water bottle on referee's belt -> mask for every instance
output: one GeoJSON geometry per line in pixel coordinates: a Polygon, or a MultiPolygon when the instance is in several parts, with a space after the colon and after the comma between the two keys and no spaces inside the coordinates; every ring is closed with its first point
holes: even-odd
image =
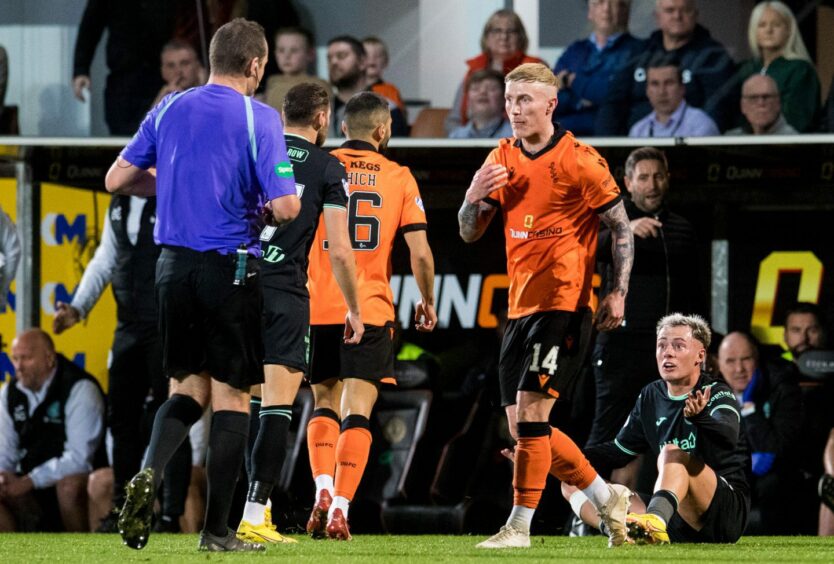
{"type": "Polygon", "coordinates": [[[238,286],[246,286],[248,251],[245,244],[241,244],[236,251],[236,262],[235,275],[233,285],[238,286]]]}

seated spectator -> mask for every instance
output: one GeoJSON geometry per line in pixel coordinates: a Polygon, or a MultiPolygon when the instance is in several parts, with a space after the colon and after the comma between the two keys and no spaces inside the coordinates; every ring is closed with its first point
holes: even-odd
{"type": "Polygon", "coordinates": [[[799,132],[806,132],[815,128],[820,107],[820,81],[798,29],[797,22],[790,8],[780,1],[766,1],[758,4],[752,11],[748,27],[748,39],[753,58],[742,64],[738,72],[738,82],[744,81],[753,74],[765,74],[773,78],[781,95],[781,108],[787,122],[799,132]]]}
{"type": "Polygon", "coordinates": [[[758,347],[751,337],[743,333],[734,332],[727,335],[719,345],[718,360],[720,373],[738,400],[752,456],[752,506],[759,509],[761,523],[755,532],[759,534],[778,535],[800,533],[796,521],[783,517],[794,506],[795,494],[794,485],[800,481],[800,475],[795,456],[801,430],[802,400],[795,367],[781,358],[769,363],[760,359],[758,347]]]}
{"type": "Polygon", "coordinates": [[[659,55],[672,55],[677,58],[686,89],[686,100],[689,105],[703,109],[721,129],[729,128],[735,102],[731,96],[733,74],[735,69],[733,62],[723,46],[711,37],[709,31],[697,23],[698,13],[696,0],[656,0],[655,15],[659,29],[652,33],[640,54],[629,64],[622,68],[612,81],[608,93],[597,114],[595,134],[608,136],[625,135],[636,121],[649,113],[652,109],[646,94],[647,66],[659,55]]]}
{"type": "Polygon", "coordinates": [[[596,116],[600,105],[607,95],[610,83],[615,73],[629,62],[644,43],[627,32],[631,0],[588,0],[588,19],[591,23],[592,31],[590,37],[576,41],[569,46],[554,65],[553,71],[559,81],[558,103],[553,119],[575,134],[589,136],[594,134],[596,116]]]}
{"type": "Polygon", "coordinates": [[[405,104],[397,87],[393,84],[384,81],[383,74],[388,65],[389,57],[387,47],[383,41],[377,37],[373,36],[369,36],[362,40],[366,55],[365,79],[372,91],[382,96],[395,103],[400,110],[404,113],[406,112],[405,104]]]}
{"type": "Polygon", "coordinates": [[[176,39],[167,43],[163,48],[160,55],[161,62],[160,73],[165,83],[160,90],[153,103],[154,107],[167,95],[173,92],[180,92],[204,84],[207,78],[203,67],[193,46],[181,40],[176,39]]]}
{"type": "MultiPolygon", "coordinates": [[[[344,137],[341,127],[347,102],[354,94],[364,91],[372,91],[372,87],[367,82],[365,77],[366,55],[363,44],[357,39],[351,36],[344,35],[332,39],[328,42],[327,51],[327,57],[330,81],[336,92],[333,98],[333,109],[330,126],[329,137],[344,137]]],[[[392,136],[408,136],[408,125],[403,113],[392,100],[388,100],[392,119],[392,136]]]]}
{"type": "Polygon", "coordinates": [[[651,62],[647,71],[646,93],[653,111],[633,125],[629,132],[629,137],[680,137],[720,135],[718,128],[708,114],[698,108],[690,106],[685,97],[687,88],[684,83],[681,70],[675,61],[666,56],[661,56],[658,60],[651,62]]]}
{"type": "Polygon", "coordinates": [[[445,126],[447,134],[460,125],[465,125],[469,118],[466,93],[468,82],[472,74],[479,70],[491,68],[499,72],[504,76],[520,64],[533,62],[545,64],[543,60],[537,57],[528,56],[525,52],[529,42],[523,23],[517,14],[511,10],[503,9],[493,13],[487,21],[483,30],[480,43],[482,51],[480,55],[466,61],[468,69],[466,75],[456,91],[453,106],[446,119],[445,126]]]}
{"type": "Polygon", "coordinates": [[[511,126],[504,113],[504,85],[503,76],[500,72],[490,69],[484,69],[472,74],[468,82],[467,95],[467,103],[470,118],[467,124],[459,126],[450,133],[449,137],[457,139],[493,138],[513,137],[511,126]]]}
{"type": "Polygon", "coordinates": [[[269,77],[266,83],[264,99],[265,103],[281,112],[285,94],[295,85],[306,82],[313,82],[321,85],[327,92],[331,92],[332,88],[328,82],[308,73],[308,69],[315,61],[315,41],[311,32],[305,28],[297,27],[286,27],[278,30],[275,37],[275,50],[274,55],[281,73],[269,77]]]}
{"type": "Polygon", "coordinates": [[[757,74],[751,76],[743,83],[741,101],[741,111],[746,121],[743,126],[726,131],[726,135],[748,135],[795,134],[799,133],[786,120],[781,110],[780,96],[776,82],[770,76],[757,74]]]}
{"type": "Polygon", "coordinates": [[[101,447],[104,428],[104,399],[100,387],[93,377],[56,352],[51,338],[40,329],[31,329],[22,333],[11,343],[11,358],[15,371],[15,380],[0,390],[0,531],[88,531],[86,488],[88,475],[94,468],[96,454],[103,454],[101,447]]]}

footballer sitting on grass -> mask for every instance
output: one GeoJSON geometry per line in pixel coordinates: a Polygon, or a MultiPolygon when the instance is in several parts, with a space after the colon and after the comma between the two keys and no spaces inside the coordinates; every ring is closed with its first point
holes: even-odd
{"type": "MultiPolygon", "coordinates": [[[[723,381],[714,380],[700,371],[711,339],[710,328],[701,317],[672,314],[661,319],[657,325],[656,358],[661,379],[644,387],[628,419],[614,440],[584,449],[584,453],[594,467],[608,470],[623,467],[641,453],[651,451],[657,458],[658,477],[653,495],[632,497],[631,510],[626,519],[629,542],[654,544],[691,542],[700,543],[735,543],[746,527],[750,507],[749,488],[745,471],[751,464],[737,404],[732,392],[723,381]]],[[[586,524],[599,528],[599,518],[593,506],[577,488],[563,484],[562,491],[574,511],[586,524]]]]}

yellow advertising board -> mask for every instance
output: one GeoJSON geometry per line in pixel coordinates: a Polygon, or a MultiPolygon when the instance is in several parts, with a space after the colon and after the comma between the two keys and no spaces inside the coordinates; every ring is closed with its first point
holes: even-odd
{"type": "MultiPolygon", "coordinates": [[[[116,306],[110,290],[106,289],[86,320],[58,336],[51,331],[57,301],[70,302],[77,289],[81,277],[99,242],[110,200],[109,194],[45,183],[41,187],[40,234],[40,326],[54,338],[57,350],[95,376],[106,390],[108,358],[116,325],[116,306]]],[[[0,185],[0,204],[14,218],[14,180],[1,180],[0,185]]],[[[15,331],[14,302],[12,298],[12,306],[0,315],[0,330],[9,343],[15,331]]],[[[7,378],[12,367],[7,356],[8,346],[3,352],[3,379],[7,378]]]]}
{"type": "MultiPolygon", "coordinates": [[[[16,282],[12,282],[9,293],[6,307],[0,310],[0,336],[2,336],[2,351],[0,355],[0,368],[2,372],[0,376],[0,382],[5,381],[13,371],[11,363],[8,355],[11,341],[15,334],[16,324],[15,306],[16,302],[16,282]]],[[[0,206],[4,212],[8,214],[11,219],[16,222],[16,179],[0,178],[0,206]]]]}

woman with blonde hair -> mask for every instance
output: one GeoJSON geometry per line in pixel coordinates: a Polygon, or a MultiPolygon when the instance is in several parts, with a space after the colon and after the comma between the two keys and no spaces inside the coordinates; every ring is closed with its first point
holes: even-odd
{"type": "Polygon", "coordinates": [[[799,31],[796,19],[790,8],[781,1],[764,1],[756,5],[751,14],[748,29],[748,41],[753,58],[742,64],[739,71],[740,82],[757,73],[769,76],[774,79],[780,91],[782,112],[790,125],[800,132],[807,132],[814,126],[820,107],[820,84],[818,76],[799,31]]]}
{"type": "Polygon", "coordinates": [[[504,76],[522,63],[545,63],[542,59],[526,55],[526,50],[529,44],[525,28],[519,16],[512,10],[502,9],[493,13],[486,22],[482,34],[480,44],[482,50],[481,54],[466,61],[467,72],[456,93],[452,108],[447,117],[444,125],[448,134],[458,126],[466,124],[469,120],[466,95],[469,78],[477,71],[489,68],[496,70],[504,76]]]}

